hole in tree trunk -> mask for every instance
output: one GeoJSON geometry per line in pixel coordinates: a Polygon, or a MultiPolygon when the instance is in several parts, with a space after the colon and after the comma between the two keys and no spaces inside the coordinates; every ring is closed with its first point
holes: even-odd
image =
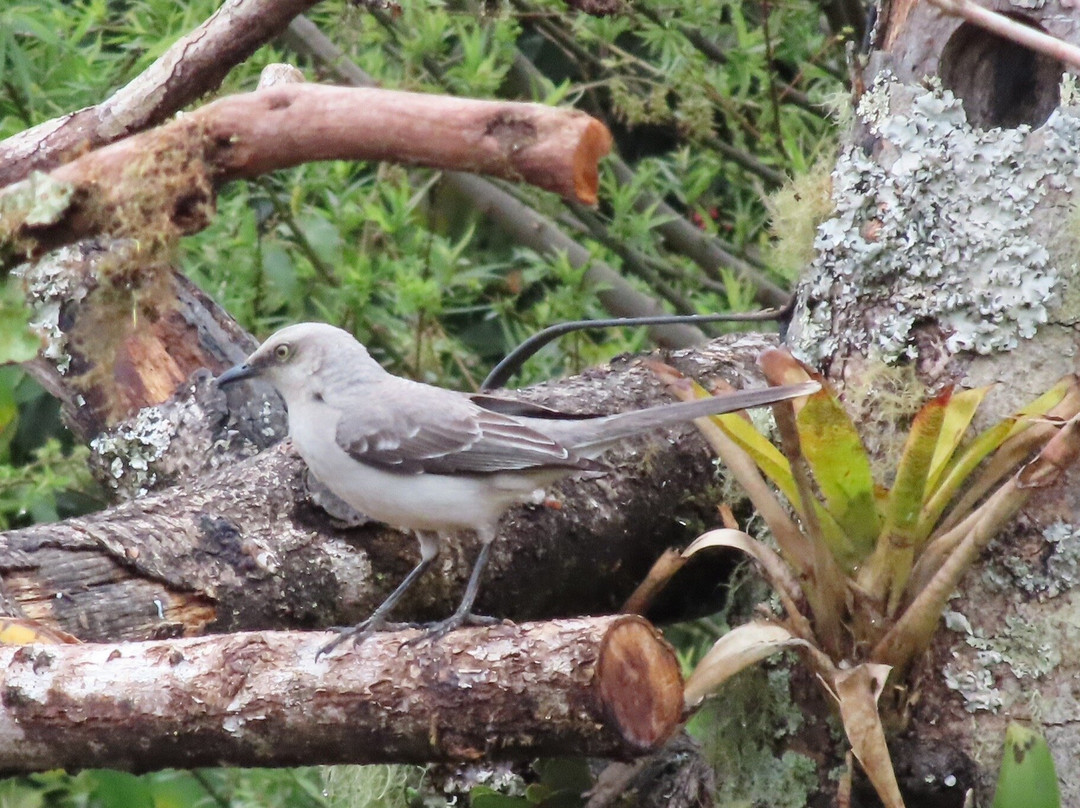
{"type": "MultiPolygon", "coordinates": [[[[1035,127],[1042,125],[1059,102],[1059,85],[1064,69],[1061,62],[965,22],[956,31],[945,46],[940,63],[940,74],[944,85],[962,100],[969,122],[977,128],[1013,128],[1025,124],[1035,127]]],[[[1012,13],[1012,18],[1033,28],[1039,28],[1035,20],[1012,13]]]]}

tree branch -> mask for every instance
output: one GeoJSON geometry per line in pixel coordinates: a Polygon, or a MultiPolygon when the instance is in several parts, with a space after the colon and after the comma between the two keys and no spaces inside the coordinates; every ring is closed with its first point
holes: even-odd
{"type": "Polygon", "coordinates": [[[59,768],[106,767],[133,771],[211,765],[270,766],[341,763],[519,760],[552,755],[626,758],[659,748],[676,729],[682,713],[682,682],[675,654],[646,621],[626,615],[457,631],[434,643],[406,644],[416,631],[368,638],[362,647],[315,659],[326,633],[263,632],[194,639],[106,645],[38,645],[0,648],[0,668],[4,675],[4,697],[0,713],[0,768],[9,773],[59,768]]]}
{"type": "Polygon", "coordinates": [[[25,178],[33,171],[48,171],[74,154],[100,147],[162,122],[178,110],[218,87],[223,78],[233,66],[242,62],[268,41],[281,34],[293,18],[315,4],[318,0],[228,0],[198,28],[175,43],[146,70],[103,102],[43,123],[0,142],[0,187],[25,178]]]}
{"type": "Polygon", "coordinates": [[[7,218],[2,236],[30,256],[99,233],[150,238],[194,233],[208,225],[214,209],[214,186],[231,179],[246,178],[311,161],[333,159],[386,160],[453,170],[486,172],[508,179],[523,180],[585,202],[595,203],[598,181],[596,161],[610,149],[611,138],[604,125],[579,111],[532,104],[462,99],[367,88],[346,88],[292,83],[221,99],[160,127],[93,151],[50,172],[53,180],[65,185],[66,203],[44,219],[38,206],[21,201],[28,191],[21,183],[0,191],[0,208],[6,208],[7,218]]]}
{"type": "Polygon", "coordinates": [[[995,11],[981,6],[971,0],[928,0],[931,4],[948,14],[959,17],[985,30],[1030,49],[1070,65],[1075,69],[1080,69],[1080,48],[1058,37],[1053,36],[995,11]]]}

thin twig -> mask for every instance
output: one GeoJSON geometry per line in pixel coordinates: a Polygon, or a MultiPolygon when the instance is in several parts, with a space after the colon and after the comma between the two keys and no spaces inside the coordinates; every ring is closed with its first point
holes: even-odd
{"type": "Polygon", "coordinates": [[[961,18],[999,36],[1068,64],[1076,68],[1080,68],[1080,48],[1065,41],[977,4],[971,0],[929,0],[932,4],[947,13],[961,18]]]}
{"type": "Polygon", "coordinates": [[[769,0],[762,0],[762,28],[765,45],[768,81],[769,99],[773,114],[772,124],[776,146],[780,153],[789,158],[783,139],[781,128],[781,121],[780,104],[775,73],[773,66],[775,57],[773,40],[771,32],[770,21],[772,6],[769,0]]]}

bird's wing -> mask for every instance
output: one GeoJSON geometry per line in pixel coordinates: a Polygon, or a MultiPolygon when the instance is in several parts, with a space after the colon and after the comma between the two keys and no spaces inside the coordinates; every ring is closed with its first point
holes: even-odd
{"type": "Polygon", "coordinates": [[[572,421],[600,418],[604,414],[590,413],[570,413],[532,402],[513,398],[497,396],[486,393],[468,394],[468,399],[478,406],[490,411],[518,417],[525,417],[564,421],[572,421]]]}
{"type": "Polygon", "coordinates": [[[594,469],[596,464],[579,456],[533,426],[521,422],[513,416],[478,405],[467,396],[422,385],[397,386],[401,379],[394,379],[394,385],[381,400],[350,407],[339,407],[342,413],[336,432],[337,443],[355,460],[386,470],[407,474],[477,474],[543,468],[594,469]]]}

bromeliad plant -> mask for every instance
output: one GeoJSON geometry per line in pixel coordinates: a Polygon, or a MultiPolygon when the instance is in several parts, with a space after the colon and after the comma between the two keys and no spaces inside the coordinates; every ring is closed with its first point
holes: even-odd
{"type": "MultiPolygon", "coordinates": [[[[707,532],[684,551],[684,557],[710,546],[734,547],[753,557],[779,597],[783,615],[742,625],[721,638],[702,660],[686,685],[686,705],[693,707],[731,675],[782,648],[797,648],[837,703],[852,749],[887,807],[902,808],[903,804],[890,761],[877,701],[889,676],[898,683],[913,661],[927,649],[949,597],[978,554],[1037,489],[1052,484],[1080,452],[1080,377],[1068,376],[1021,411],[963,442],[971,422],[988,389],[946,390],[925,404],[915,416],[888,489],[874,480],[868,455],[852,421],[824,380],[779,349],[764,353],[759,363],[771,385],[816,379],[824,385],[817,394],[774,408],[782,448],[777,448],[740,412],[713,417],[702,428],[708,441],[746,492],[776,539],[779,552],[739,530],[726,529],[707,532]],[[784,507],[765,478],[785,497],[791,510],[784,507]]],[[[654,369],[681,399],[709,394],[664,364],[654,369]]]]}

